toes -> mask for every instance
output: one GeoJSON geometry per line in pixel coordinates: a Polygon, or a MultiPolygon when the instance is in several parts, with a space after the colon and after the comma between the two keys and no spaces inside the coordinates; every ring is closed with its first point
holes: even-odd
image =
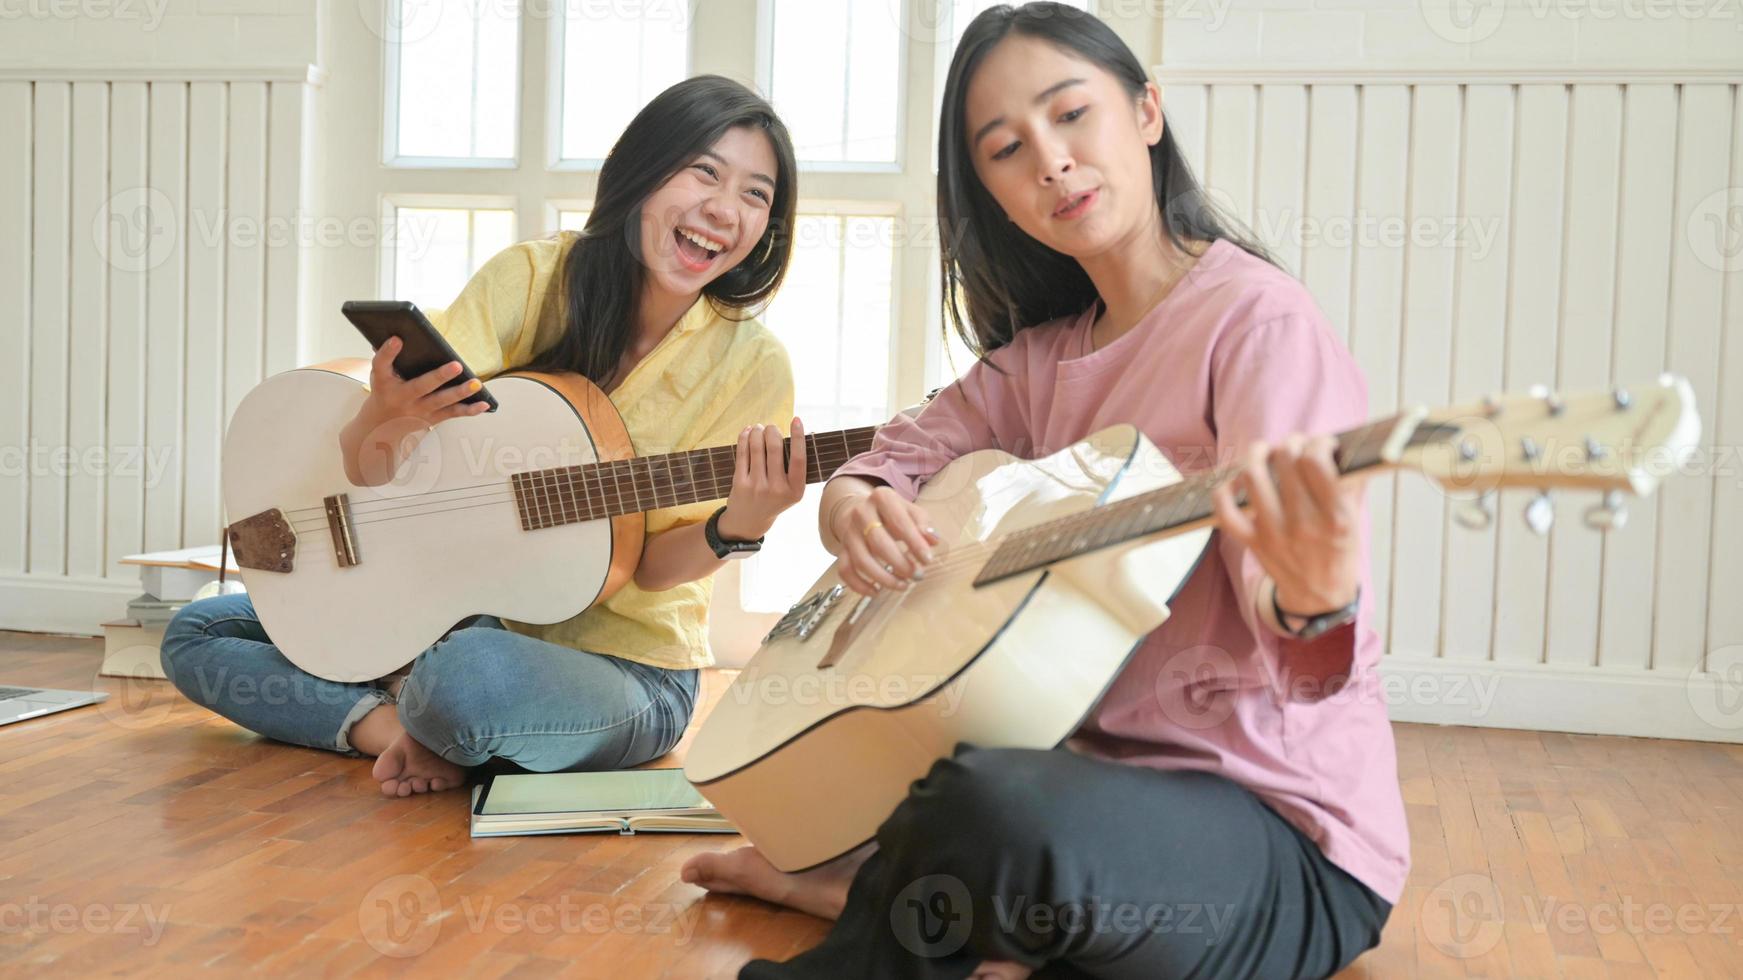
{"type": "Polygon", "coordinates": [[[413,794],[420,794],[428,792],[429,788],[429,782],[426,778],[419,776],[413,776],[409,781],[412,787],[413,794]]]}
{"type": "Polygon", "coordinates": [[[398,780],[392,779],[382,780],[380,788],[383,795],[391,797],[398,795],[398,780]]]}
{"type": "Polygon", "coordinates": [[[449,787],[448,781],[440,777],[434,777],[429,782],[429,789],[433,792],[439,792],[445,790],[449,787]]]}
{"type": "Polygon", "coordinates": [[[403,780],[398,782],[397,791],[397,796],[402,798],[412,795],[413,789],[409,780],[403,780]]]}

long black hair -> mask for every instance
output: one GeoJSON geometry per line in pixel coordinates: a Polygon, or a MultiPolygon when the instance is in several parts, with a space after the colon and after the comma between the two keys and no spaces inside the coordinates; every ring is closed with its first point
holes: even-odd
{"type": "MultiPolygon", "coordinates": [[[[1091,280],[1078,261],[1037,241],[1009,220],[975,173],[966,130],[967,87],[981,63],[998,43],[1011,34],[1035,37],[1080,56],[1112,74],[1135,100],[1144,96],[1148,76],[1130,48],[1103,22],[1080,9],[1053,2],[1030,2],[1017,7],[1000,4],[972,20],[954,54],[946,80],[939,139],[937,204],[939,212],[945,321],[978,358],[1009,343],[1018,330],[1084,311],[1100,298],[1091,280]]],[[[1153,186],[1164,232],[1175,246],[1192,252],[1198,244],[1224,239],[1269,262],[1270,255],[1206,196],[1165,123],[1161,140],[1149,149],[1153,186]]]]}
{"type": "Polygon", "coordinates": [[[741,84],[715,74],[682,80],[651,100],[631,121],[606,158],[599,173],[595,203],[582,233],[571,249],[562,273],[567,295],[565,326],[559,341],[536,358],[530,370],[578,372],[601,386],[614,375],[635,334],[646,271],[642,257],[642,210],[650,195],[733,128],[750,127],[767,135],[778,164],[768,227],[743,262],[710,281],[701,292],[721,316],[736,320],[750,315],[777,291],[789,265],[796,204],[796,163],[791,137],[769,102],[741,84]]]}

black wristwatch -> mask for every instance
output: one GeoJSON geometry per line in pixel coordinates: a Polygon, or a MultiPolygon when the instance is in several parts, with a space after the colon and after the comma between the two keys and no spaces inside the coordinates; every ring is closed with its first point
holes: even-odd
{"type": "Polygon", "coordinates": [[[1356,619],[1361,597],[1361,591],[1359,585],[1355,598],[1347,605],[1338,609],[1310,616],[1285,612],[1278,603],[1276,587],[1273,583],[1272,594],[1272,606],[1278,622],[1291,636],[1301,640],[1312,640],[1329,631],[1356,619]],[[1300,621],[1300,625],[1293,624],[1291,620],[1300,621]]]}
{"type": "Polygon", "coordinates": [[[717,558],[723,559],[734,558],[746,558],[759,551],[765,538],[761,537],[752,541],[734,541],[724,540],[719,534],[718,521],[727,508],[723,505],[710,516],[705,527],[706,540],[717,558]]]}

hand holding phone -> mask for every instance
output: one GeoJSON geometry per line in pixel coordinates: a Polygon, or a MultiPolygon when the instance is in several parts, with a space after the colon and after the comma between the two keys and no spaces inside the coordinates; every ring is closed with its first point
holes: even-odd
{"type": "Polygon", "coordinates": [[[372,358],[369,404],[367,410],[380,419],[413,418],[432,426],[447,419],[482,414],[495,408],[494,400],[476,400],[483,389],[483,381],[469,375],[460,361],[452,360],[409,379],[400,377],[395,364],[404,347],[399,337],[389,337],[372,358]]]}
{"type": "MultiPolygon", "coordinates": [[[[445,395],[451,389],[467,389],[461,400],[471,404],[483,403],[490,412],[497,408],[495,400],[423,313],[412,303],[405,301],[347,301],[340,309],[377,352],[373,372],[372,393],[382,389],[381,352],[391,342],[397,341],[388,361],[391,367],[387,377],[396,377],[409,383],[433,380],[428,390],[420,390],[417,397],[422,398],[438,391],[445,395]],[[429,378],[434,371],[450,372],[438,378],[429,378]]],[[[422,416],[452,403],[439,399],[414,414],[422,416]]],[[[412,405],[406,392],[396,392],[395,408],[406,408],[412,405]]],[[[431,423],[441,420],[431,417],[431,423]]]]}
{"type": "Polygon", "coordinates": [[[408,303],[349,302],[341,309],[376,349],[371,362],[370,392],[357,414],[340,433],[340,448],[348,479],[358,486],[379,486],[394,478],[419,433],[447,419],[481,414],[496,409],[496,402],[415,307],[408,303]]]}

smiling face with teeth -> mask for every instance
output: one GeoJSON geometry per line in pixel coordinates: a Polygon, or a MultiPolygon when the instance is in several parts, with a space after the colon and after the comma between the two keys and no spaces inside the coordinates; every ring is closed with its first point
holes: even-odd
{"type": "Polygon", "coordinates": [[[767,229],[776,192],[777,159],[767,134],[755,128],[735,126],[665,182],[644,203],[641,219],[642,260],[648,272],[647,287],[673,297],[696,297],[706,285],[750,256],[767,229]]]}

